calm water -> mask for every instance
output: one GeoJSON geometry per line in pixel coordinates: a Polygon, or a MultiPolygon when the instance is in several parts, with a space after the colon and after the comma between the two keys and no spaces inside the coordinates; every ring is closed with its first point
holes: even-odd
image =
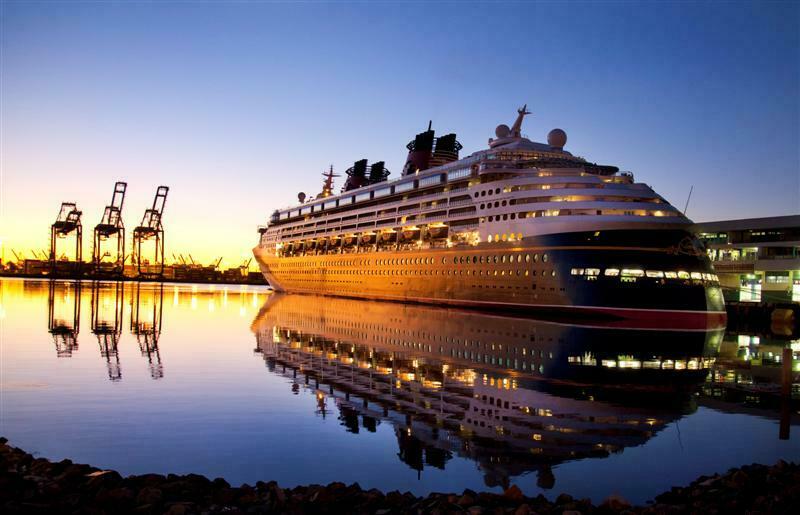
{"type": "Polygon", "coordinates": [[[2,389],[0,431],[12,444],[53,460],[68,458],[127,474],[194,472],[238,483],[275,479],[283,486],[338,481],[383,489],[417,492],[499,489],[514,483],[529,495],[565,493],[599,500],[614,492],[640,503],[671,487],[742,464],[800,458],[797,409],[771,395],[780,379],[782,342],[719,333],[646,332],[514,318],[398,304],[271,294],[262,288],[113,284],[4,280],[0,282],[0,336],[2,340],[2,389]]]}

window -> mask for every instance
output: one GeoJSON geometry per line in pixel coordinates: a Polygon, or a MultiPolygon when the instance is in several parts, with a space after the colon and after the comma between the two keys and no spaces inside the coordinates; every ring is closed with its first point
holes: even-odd
{"type": "Polygon", "coordinates": [[[619,275],[619,269],[613,268],[608,268],[607,270],[606,268],[604,275],[607,276],[611,277],[615,277],[619,275]]]}
{"type": "Polygon", "coordinates": [[[433,185],[438,184],[442,182],[443,175],[438,174],[433,176],[424,178],[419,180],[419,186],[420,188],[433,185]]]}
{"type": "Polygon", "coordinates": [[[369,200],[371,197],[371,192],[362,192],[364,193],[360,193],[355,196],[355,202],[360,202],[365,200],[369,200]]]}
{"type": "Polygon", "coordinates": [[[396,194],[397,193],[408,191],[414,189],[414,181],[408,181],[410,182],[401,183],[394,186],[394,190],[396,194]]]}
{"type": "Polygon", "coordinates": [[[472,176],[472,172],[470,168],[460,168],[462,169],[453,170],[447,173],[447,181],[452,181],[463,178],[472,176]]]}
{"type": "Polygon", "coordinates": [[[391,188],[387,186],[375,190],[372,198],[376,198],[385,196],[390,194],[391,192],[391,188]]]}
{"type": "Polygon", "coordinates": [[[639,269],[623,269],[622,272],[622,276],[631,277],[642,277],[645,275],[643,270],[639,269]]]}

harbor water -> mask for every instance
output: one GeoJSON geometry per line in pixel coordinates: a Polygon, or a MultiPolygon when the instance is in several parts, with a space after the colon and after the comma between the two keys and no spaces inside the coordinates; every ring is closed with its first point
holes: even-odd
{"type": "Polygon", "coordinates": [[[719,331],[642,331],[600,321],[548,320],[421,306],[272,293],[264,287],[142,283],[110,283],[5,279],[0,282],[0,435],[38,457],[86,463],[127,474],[196,473],[238,484],[275,480],[283,487],[338,481],[386,491],[436,492],[499,491],[516,484],[525,494],[554,498],[561,492],[598,501],[613,493],[639,504],[674,486],[745,464],[800,459],[798,362],[800,342],[719,331]]]}

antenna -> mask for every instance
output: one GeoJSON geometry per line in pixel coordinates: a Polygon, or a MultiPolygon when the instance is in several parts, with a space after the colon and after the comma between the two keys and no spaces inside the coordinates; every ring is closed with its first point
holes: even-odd
{"type": "Polygon", "coordinates": [[[691,197],[693,189],[693,184],[690,189],[689,195],[688,195],[687,199],[683,212],[684,216],[685,216],[691,197]]]}

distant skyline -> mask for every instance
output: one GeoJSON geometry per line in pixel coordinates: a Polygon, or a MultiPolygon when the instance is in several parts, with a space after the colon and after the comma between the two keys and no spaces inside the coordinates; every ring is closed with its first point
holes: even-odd
{"type": "Polygon", "coordinates": [[[123,217],[130,236],[160,184],[170,186],[164,219],[168,257],[179,252],[206,263],[222,255],[224,267],[241,264],[257,241],[256,229],[274,209],[295,203],[299,191],[315,196],[330,163],[340,175],[358,159],[384,160],[395,178],[400,174],[406,153],[405,144],[431,120],[438,133],[456,132],[466,155],[485,147],[497,124],[513,122],[517,108],[526,103],[531,113],[522,129],[534,141],[545,141],[548,130],[558,126],[569,134],[566,149],[591,161],[628,169],[681,210],[693,185],[688,214],[694,221],[800,214],[800,5],[796,2],[436,2],[259,3],[165,2],[1,2],[0,7],[0,233],[5,253],[45,249],[61,201],[75,201],[83,212],[85,258],[91,255],[91,229],[98,223],[117,179],[129,182],[123,217]]]}

